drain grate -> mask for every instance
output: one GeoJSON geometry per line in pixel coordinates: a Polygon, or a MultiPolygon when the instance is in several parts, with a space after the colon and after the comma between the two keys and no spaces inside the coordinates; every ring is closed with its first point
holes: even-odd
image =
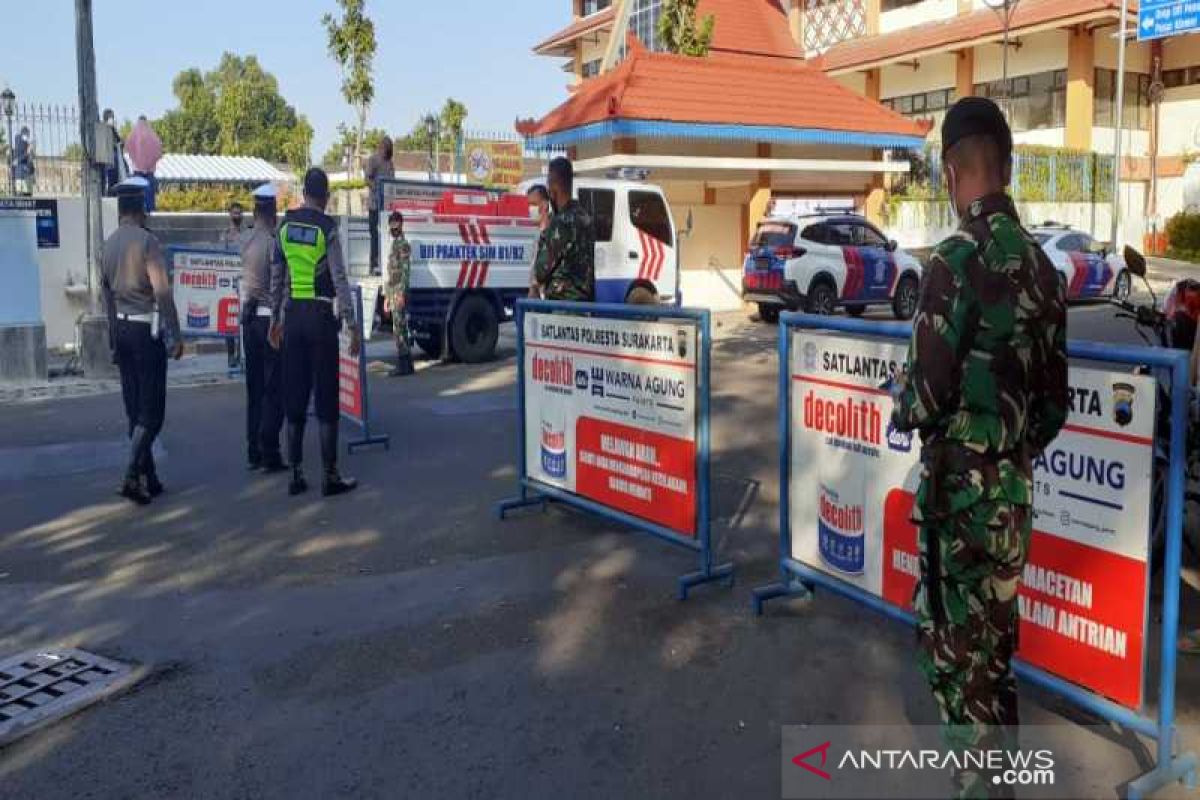
{"type": "Polygon", "coordinates": [[[37,728],[60,719],[132,685],[142,674],[132,666],[76,649],[29,651],[0,662],[0,747],[25,735],[37,728]]]}

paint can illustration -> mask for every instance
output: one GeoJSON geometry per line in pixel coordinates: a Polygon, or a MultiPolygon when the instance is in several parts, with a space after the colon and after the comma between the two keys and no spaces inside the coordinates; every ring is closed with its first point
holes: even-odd
{"type": "Polygon", "coordinates": [[[818,519],[819,551],[822,559],[830,568],[847,575],[863,575],[865,567],[865,470],[856,469],[853,458],[830,458],[822,470],[818,487],[818,519]]]}
{"type": "Polygon", "coordinates": [[[561,407],[556,404],[543,407],[541,418],[541,433],[540,438],[542,471],[550,478],[562,481],[567,479],[567,464],[565,415],[561,407]]]}

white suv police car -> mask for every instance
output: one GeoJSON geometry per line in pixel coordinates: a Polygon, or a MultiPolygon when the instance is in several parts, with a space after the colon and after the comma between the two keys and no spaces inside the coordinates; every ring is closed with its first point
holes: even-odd
{"type": "Polygon", "coordinates": [[[1089,234],[1054,222],[1048,222],[1030,230],[1058,272],[1065,286],[1068,301],[1113,296],[1119,300],[1128,299],[1133,279],[1120,256],[1108,253],[1106,249],[1097,245],[1089,234]]]}
{"type": "Polygon", "coordinates": [[[910,319],[916,312],[922,266],[917,259],[903,251],[863,217],[852,213],[824,213],[770,218],[759,224],[744,265],[743,300],[757,304],[763,322],[776,322],[781,310],[804,310],[809,313],[832,314],[839,306],[855,317],[872,305],[890,305],[897,319],[910,319]]]}

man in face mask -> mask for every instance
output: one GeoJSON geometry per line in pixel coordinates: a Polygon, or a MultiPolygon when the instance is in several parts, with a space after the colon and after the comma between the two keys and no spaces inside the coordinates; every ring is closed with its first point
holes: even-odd
{"type": "MultiPolygon", "coordinates": [[[[1032,462],[1056,436],[1068,413],[1065,294],[1056,272],[1032,236],[1021,226],[1014,204],[1005,191],[1011,175],[1013,137],[998,107],[988,99],[968,96],[952,106],[944,122],[942,136],[946,181],[959,230],[935,249],[925,274],[905,372],[897,382],[893,422],[900,431],[921,431],[923,472],[912,519],[920,527],[921,577],[914,600],[920,642],[919,665],[939,705],[948,745],[958,750],[1010,748],[1018,720],[1016,686],[1010,662],[1016,648],[1017,590],[1028,550],[1032,521],[1032,462]]],[[[961,797],[1009,796],[988,775],[964,770],[955,776],[961,797]]]]}
{"type": "Polygon", "coordinates": [[[546,300],[589,302],[595,299],[595,281],[594,258],[595,241],[592,218],[584,207],[573,197],[573,167],[568,159],[559,156],[550,163],[548,173],[548,191],[553,215],[545,233],[546,253],[544,260],[539,259],[535,269],[535,278],[546,300]]]}

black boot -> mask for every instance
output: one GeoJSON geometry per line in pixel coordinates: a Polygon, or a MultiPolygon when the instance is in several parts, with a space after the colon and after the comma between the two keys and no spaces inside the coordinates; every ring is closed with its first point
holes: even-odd
{"type": "Polygon", "coordinates": [[[336,463],[337,459],[337,448],[338,424],[322,422],[320,426],[320,437],[323,466],[322,495],[327,496],[333,496],[343,494],[354,490],[357,486],[357,481],[353,478],[344,478],[339,474],[336,463]]]}
{"type": "Polygon", "coordinates": [[[151,498],[156,498],[162,495],[166,491],[157,474],[156,465],[153,454],[153,447],[152,444],[146,448],[143,460],[143,474],[146,490],[151,498]]]}
{"type": "Polygon", "coordinates": [[[292,468],[292,476],[289,486],[289,495],[295,496],[306,492],[308,487],[302,468],[303,454],[304,423],[296,424],[288,422],[288,453],[292,468]]]}
{"type": "Polygon", "coordinates": [[[138,505],[146,505],[151,502],[151,498],[142,482],[144,463],[144,453],[149,437],[148,431],[140,426],[136,426],[131,433],[130,452],[130,461],[124,478],[116,493],[138,505]]]}
{"type": "Polygon", "coordinates": [[[415,372],[411,354],[406,354],[397,356],[397,366],[389,373],[389,377],[400,377],[413,375],[415,372]]]}

